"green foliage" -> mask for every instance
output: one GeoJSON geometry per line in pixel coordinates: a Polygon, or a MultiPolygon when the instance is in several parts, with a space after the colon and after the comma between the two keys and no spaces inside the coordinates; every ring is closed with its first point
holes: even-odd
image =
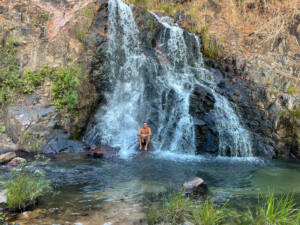
{"type": "Polygon", "coordinates": [[[79,73],[78,69],[77,69],[73,67],[72,68],[66,69],[63,68],[58,70],[52,70],[50,74],[50,78],[53,82],[54,83],[51,89],[51,95],[53,98],[53,104],[58,106],[58,107],[62,109],[65,108],[69,110],[75,109],[75,108],[78,103],[78,89],[79,83],[78,79],[79,73]]]}
{"type": "Polygon", "coordinates": [[[126,1],[132,4],[136,5],[144,9],[147,9],[149,5],[149,0],[128,0],[126,1]]]}
{"type": "Polygon", "coordinates": [[[13,177],[5,184],[5,188],[7,189],[6,193],[7,203],[8,207],[12,209],[25,210],[29,206],[34,205],[39,197],[51,191],[50,182],[44,178],[44,174],[41,172],[25,171],[23,168],[21,171],[13,173],[13,177]]]}
{"type": "Polygon", "coordinates": [[[250,225],[292,225],[299,224],[300,220],[300,211],[295,207],[293,195],[283,195],[276,198],[274,192],[270,192],[265,196],[260,195],[259,198],[256,210],[246,212],[242,212],[230,209],[227,208],[227,204],[223,204],[222,206],[216,206],[213,199],[203,201],[190,199],[185,198],[183,193],[181,191],[180,193],[172,194],[168,197],[163,199],[162,210],[151,208],[147,213],[146,219],[148,224],[183,224],[186,220],[196,225],[250,225]]]}
{"type": "Polygon", "coordinates": [[[220,42],[220,40],[217,40],[217,38],[211,36],[209,32],[209,26],[205,26],[201,28],[199,32],[201,36],[202,48],[203,55],[209,58],[216,59],[220,57],[223,53],[223,47],[217,42],[220,42]]]}
{"type": "Polygon", "coordinates": [[[1,125],[0,126],[0,133],[4,133],[5,131],[5,126],[1,125]]]}
{"type": "Polygon", "coordinates": [[[40,14],[40,17],[45,20],[47,21],[49,18],[49,14],[45,12],[45,13],[40,14]]]}
{"type": "Polygon", "coordinates": [[[164,12],[168,15],[172,17],[174,16],[175,10],[173,6],[174,5],[166,4],[161,4],[161,2],[158,6],[158,10],[160,10],[164,12]]]}
{"type": "Polygon", "coordinates": [[[291,110],[287,108],[285,109],[281,112],[281,115],[287,117],[293,125],[294,123],[295,125],[295,121],[300,119],[300,108],[294,109],[296,110],[291,110]]]}
{"type": "Polygon", "coordinates": [[[214,204],[214,199],[208,200],[208,199],[203,202],[205,203],[195,204],[193,205],[192,214],[193,222],[197,225],[214,225],[223,224],[226,220],[228,213],[225,209],[226,205],[221,206],[223,207],[217,208],[214,204]]]}
{"type": "Polygon", "coordinates": [[[280,224],[291,225],[299,224],[300,218],[299,210],[295,208],[294,199],[293,195],[287,194],[288,195],[283,195],[278,198],[276,198],[273,192],[269,192],[266,196],[259,196],[259,205],[254,213],[249,210],[244,216],[245,224],[254,225],[267,225],[265,224],[274,225],[280,224]]]}
{"type": "Polygon", "coordinates": [[[0,212],[0,225],[6,225],[4,224],[8,225],[12,224],[13,225],[15,224],[15,222],[11,222],[10,224],[8,217],[2,212],[0,212]]]}
{"type": "Polygon", "coordinates": [[[277,89],[273,88],[272,88],[271,92],[276,96],[278,95],[279,91],[277,89]]]}
{"type": "Polygon", "coordinates": [[[152,208],[151,209],[150,208],[146,214],[146,220],[148,225],[153,225],[159,223],[160,221],[159,213],[156,209],[152,208]]]}
{"type": "Polygon", "coordinates": [[[92,19],[94,16],[94,10],[91,8],[84,8],[83,13],[84,16],[90,19],[92,19]]]}
{"type": "Polygon", "coordinates": [[[23,74],[22,79],[22,88],[21,86],[22,91],[24,94],[31,93],[34,91],[35,87],[39,86],[43,83],[44,79],[44,78],[41,73],[35,73],[29,70],[28,70],[23,74]]]}
{"type": "Polygon", "coordinates": [[[86,38],[87,32],[85,30],[78,28],[77,28],[75,32],[76,37],[80,42],[84,43],[86,42],[86,38]]]}
{"type": "Polygon", "coordinates": [[[154,25],[152,17],[149,19],[149,31],[152,32],[154,28],[154,25]]]}
{"type": "Polygon", "coordinates": [[[162,210],[162,216],[163,220],[171,223],[172,224],[180,224],[184,222],[187,216],[188,211],[190,208],[191,202],[186,199],[183,192],[178,192],[180,193],[175,193],[170,195],[170,196],[164,198],[162,210]]]}
{"type": "Polygon", "coordinates": [[[18,46],[20,42],[19,41],[19,40],[14,39],[10,39],[9,41],[9,45],[12,46],[18,46]]]}
{"type": "Polygon", "coordinates": [[[294,87],[290,87],[287,89],[287,93],[291,95],[294,95],[296,91],[296,88],[294,87]]]}
{"type": "Polygon", "coordinates": [[[11,102],[13,99],[13,95],[16,90],[22,85],[22,81],[21,77],[19,73],[19,67],[18,62],[15,56],[15,51],[14,42],[10,41],[8,45],[5,47],[0,48],[0,105],[1,105],[6,102],[11,102]]]}

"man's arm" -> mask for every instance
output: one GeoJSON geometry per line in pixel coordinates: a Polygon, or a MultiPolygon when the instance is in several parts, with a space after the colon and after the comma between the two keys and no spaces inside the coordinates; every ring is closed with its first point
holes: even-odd
{"type": "Polygon", "coordinates": [[[150,137],[152,136],[152,132],[150,127],[148,128],[149,130],[149,132],[147,136],[151,136],[150,137]]]}
{"type": "Polygon", "coordinates": [[[141,129],[139,129],[138,134],[137,136],[141,136],[141,129]]]}

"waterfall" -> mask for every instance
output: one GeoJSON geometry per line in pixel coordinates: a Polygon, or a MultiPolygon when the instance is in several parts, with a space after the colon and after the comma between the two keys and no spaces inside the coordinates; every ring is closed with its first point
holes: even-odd
{"type": "Polygon", "coordinates": [[[250,135],[248,131],[242,127],[238,117],[227,99],[213,91],[213,94],[216,100],[214,114],[216,127],[217,127],[219,135],[219,155],[223,156],[242,157],[249,157],[253,156],[252,153],[252,148],[250,135]]]}
{"type": "MultiPolygon", "coordinates": [[[[213,78],[204,77],[202,71],[204,70],[199,38],[193,34],[184,33],[182,29],[172,22],[168,17],[156,18],[164,27],[159,48],[152,50],[155,54],[146,54],[139,39],[139,32],[129,5],[120,0],[109,0],[109,40],[107,53],[110,72],[108,74],[113,90],[106,93],[106,104],[100,107],[95,116],[95,121],[89,125],[87,132],[84,138],[87,143],[91,145],[107,144],[111,146],[121,148],[120,156],[127,157],[135,153],[138,146],[137,132],[144,122],[148,122],[152,130],[153,135],[151,143],[153,148],[158,151],[168,151],[174,153],[194,154],[196,148],[193,119],[189,112],[189,99],[195,83],[204,80],[212,82],[213,78]],[[196,42],[196,51],[192,51],[186,43],[184,35],[188,35],[196,42]],[[191,55],[195,62],[189,62],[189,59],[191,55]]],[[[220,138],[220,155],[225,155],[228,145],[233,145],[234,152],[232,156],[251,156],[251,142],[246,130],[242,128],[238,118],[227,99],[213,91],[216,100],[215,113],[215,118],[220,138]]]]}

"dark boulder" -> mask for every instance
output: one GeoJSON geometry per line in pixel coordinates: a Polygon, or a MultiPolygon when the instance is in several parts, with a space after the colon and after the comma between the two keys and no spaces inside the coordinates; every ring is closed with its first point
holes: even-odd
{"type": "Polygon", "coordinates": [[[203,195],[207,193],[208,192],[208,188],[206,184],[203,179],[199,178],[198,176],[187,181],[183,184],[184,190],[187,195],[203,195]]]}

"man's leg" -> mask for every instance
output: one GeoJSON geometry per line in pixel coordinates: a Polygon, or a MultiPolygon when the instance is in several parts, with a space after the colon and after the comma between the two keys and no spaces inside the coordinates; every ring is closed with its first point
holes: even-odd
{"type": "Polygon", "coordinates": [[[139,142],[139,149],[142,150],[142,141],[143,141],[141,136],[138,136],[139,142]]]}
{"type": "Polygon", "coordinates": [[[150,141],[150,136],[148,136],[146,140],[145,150],[147,151],[148,149],[148,145],[150,141]]]}

